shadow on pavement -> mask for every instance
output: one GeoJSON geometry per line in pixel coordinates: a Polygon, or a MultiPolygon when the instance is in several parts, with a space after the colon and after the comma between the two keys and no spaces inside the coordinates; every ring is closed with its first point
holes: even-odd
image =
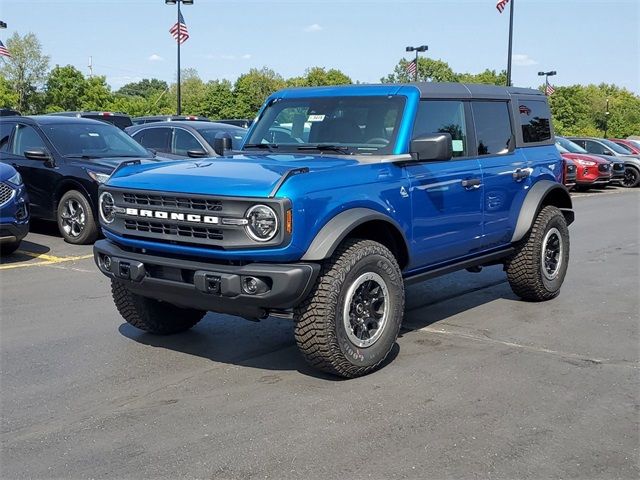
{"type": "Polygon", "coordinates": [[[36,259],[41,255],[47,254],[51,249],[47,246],[27,240],[23,240],[18,250],[11,254],[6,256],[4,255],[0,256],[0,264],[9,264],[27,261],[36,259]]]}
{"type": "Polygon", "coordinates": [[[59,231],[57,223],[53,221],[48,221],[37,219],[32,219],[30,222],[30,233],[34,233],[52,236],[59,238],[63,238],[59,231]]]}

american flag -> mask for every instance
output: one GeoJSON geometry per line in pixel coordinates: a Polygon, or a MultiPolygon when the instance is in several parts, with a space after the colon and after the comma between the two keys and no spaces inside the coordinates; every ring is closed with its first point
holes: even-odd
{"type": "Polygon", "coordinates": [[[509,0],[498,0],[496,6],[496,7],[500,14],[501,13],[505,10],[506,7],[509,2],[509,0]]]}
{"type": "Polygon", "coordinates": [[[0,40],[0,56],[4,56],[10,58],[12,57],[9,51],[0,40]]]}
{"type": "Polygon", "coordinates": [[[406,70],[408,74],[412,77],[415,77],[417,71],[417,67],[416,62],[417,61],[413,60],[406,65],[406,70]]]}
{"type": "Polygon", "coordinates": [[[170,32],[174,39],[180,44],[184,43],[189,37],[189,35],[185,21],[181,11],[179,15],[179,20],[171,27],[170,32]]]}
{"type": "Polygon", "coordinates": [[[551,96],[555,91],[554,87],[550,84],[547,84],[546,87],[545,92],[547,96],[551,96]]]}

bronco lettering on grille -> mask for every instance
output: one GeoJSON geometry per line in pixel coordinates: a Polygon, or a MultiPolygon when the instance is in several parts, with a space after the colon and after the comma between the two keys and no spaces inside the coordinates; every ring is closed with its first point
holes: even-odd
{"type": "Polygon", "coordinates": [[[186,214],[182,213],[132,208],[126,208],[124,213],[128,216],[163,219],[192,222],[193,223],[218,224],[220,217],[196,214],[186,214]]]}

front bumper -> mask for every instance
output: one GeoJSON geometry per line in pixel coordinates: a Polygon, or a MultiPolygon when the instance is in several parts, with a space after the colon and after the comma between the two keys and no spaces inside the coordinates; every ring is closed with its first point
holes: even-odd
{"type": "Polygon", "coordinates": [[[130,291],[138,295],[163,301],[183,307],[229,314],[252,318],[262,318],[271,310],[286,310],[294,307],[302,301],[312,288],[320,268],[319,264],[307,263],[276,264],[252,263],[240,266],[196,261],[168,256],[160,256],[124,250],[108,240],[99,240],[94,245],[94,258],[101,272],[112,279],[124,283],[130,291]],[[262,293],[248,294],[243,283],[248,276],[261,280],[268,289],[262,293]]]}
{"type": "Polygon", "coordinates": [[[28,222],[24,223],[14,223],[0,224],[0,244],[9,243],[14,243],[19,242],[28,234],[29,230],[29,226],[28,222]]]}

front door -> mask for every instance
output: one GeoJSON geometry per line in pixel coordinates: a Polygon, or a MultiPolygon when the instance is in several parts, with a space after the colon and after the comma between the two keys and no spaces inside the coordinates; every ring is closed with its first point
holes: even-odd
{"type": "Polygon", "coordinates": [[[474,253],[480,246],[482,230],[482,203],[483,193],[482,174],[478,160],[470,156],[467,131],[468,108],[464,102],[456,100],[421,100],[413,132],[414,137],[425,134],[436,133],[450,133],[453,140],[454,157],[448,161],[415,163],[405,167],[410,181],[410,191],[412,206],[412,239],[415,265],[423,267],[442,263],[474,253]]]}

